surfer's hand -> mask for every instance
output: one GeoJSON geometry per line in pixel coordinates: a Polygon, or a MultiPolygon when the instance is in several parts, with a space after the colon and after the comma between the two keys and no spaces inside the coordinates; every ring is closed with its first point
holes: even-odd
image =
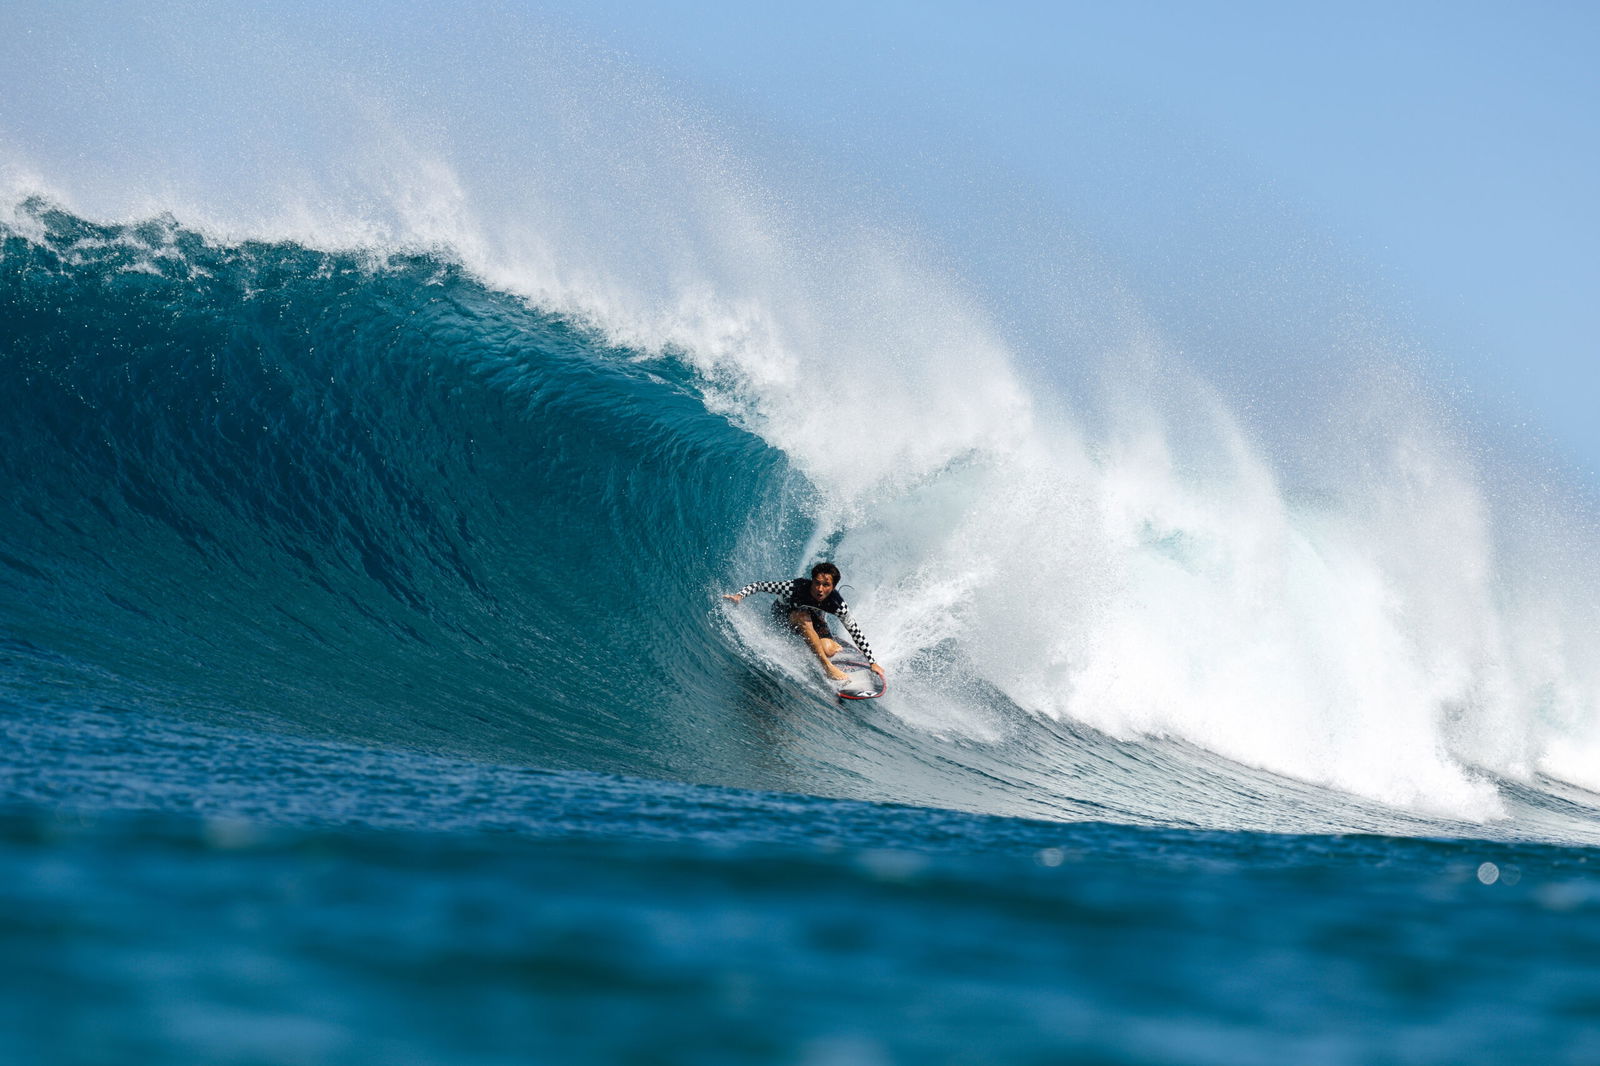
{"type": "Polygon", "coordinates": [[[740,602],[743,597],[738,594],[724,594],[722,598],[736,603],[740,602]]]}
{"type": "Polygon", "coordinates": [[[869,668],[882,679],[886,679],[883,668],[876,663],[872,663],[869,668]]]}

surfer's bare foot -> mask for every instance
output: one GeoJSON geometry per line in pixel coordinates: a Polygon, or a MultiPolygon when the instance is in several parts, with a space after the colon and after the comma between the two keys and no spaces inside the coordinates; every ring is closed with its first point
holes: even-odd
{"type": "Polygon", "coordinates": [[[848,680],[848,676],[837,668],[829,667],[827,676],[832,680],[837,681],[844,681],[848,680]]]}

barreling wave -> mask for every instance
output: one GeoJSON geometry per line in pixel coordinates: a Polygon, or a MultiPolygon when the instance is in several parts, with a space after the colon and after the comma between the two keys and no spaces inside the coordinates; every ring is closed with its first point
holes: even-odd
{"type": "MultiPolygon", "coordinates": [[[[1,383],[14,413],[0,425],[0,475],[9,504],[0,527],[0,598],[14,676],[40,676],[27,699],[70,691],[223,722],[520,763],[1052,817],[1239,827],[1437,832],[1463,817],[1556,837],[1591,835],[1590,797],[1549,778],[1515,780],[1435,747],[1408,787],[1439,786],[1431,803],[1362,788],[1360,765],[1297,773],[1295,759],[1250,758],[1197,674],[1186,693],[1151,650],[1114,643],[1138,629],[1139,597],[1199,596],[1220,552],[1239,552],[1199,515],[1155,529],[1186,497],[1146,507],[1129,545],[1094,543],[1081,514],[1052,489],[1129,476],[1113,454],[1064,475],[1058,450],[1035,441],[966,451],[898,482],[858,478],[841,493],[814,453],[774,446],[726,376],[691,352],[648,356],[491,286],[441,255],[327,252],[288,242],[217,242],[170,219],[99,225],[35,199],[16,211],[0,256],[1,383]],[[896,672],[895,700],[869,714],[834,708],[791,647],[715,595],[755,577],[782,576],[822,549],[842,559],[864,621],[896,672]],[[1089,574],[1117,569],[1116,550],[1133,552],[1143,592],[1122,573],[1117,597],[1093,603],[1094,581],[1051,567],[1090,556],[1089,574]],[[1187,711],[1217,733],[1215,746],[1157,716],[1187,711]],[[1127,677],[1071,641],[1090,625],[1127,677]]],[[[1291,530],[1289,585],[1327,578],[1330,544],[1291,530]]],[[[1406,737],[1392,728],[1351,747],[1310,748],[1351,757],[1406,737]]],[[[1324,728],[1350,724],[1331,674],[1324,728]]],[[[1226,657],[1236,650],[1194,636],[1189,643],[1226,657]]]]}
{"type": "Polygon", "coordinates": [[[747,514],[766,510],[787,481],[781,457],[704,409],[679,369],[635,362],[572,327],[469,280],[456,265],[423,256],[367,260],[276,243],[218,247],[164,219],[137,226],[99,226],[38,206],[44,240],[6,239],[4,388],[14,408],[4,427],[6,623],[12,631],[150,687],[175,704],[225,707],[298,729],[567,766],[692,775],[694,766],[641,707],[682,684],[685,637],[705,626],[705,595],[747,514]]]}

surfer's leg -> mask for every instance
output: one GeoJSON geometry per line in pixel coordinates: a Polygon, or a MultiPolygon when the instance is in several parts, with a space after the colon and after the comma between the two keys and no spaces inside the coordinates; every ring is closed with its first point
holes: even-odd
{"type": "Polygon", "coordinates": [[[811,620],[825,654],[830,658],[841,651],[842,647],[836,640],[832,639],[831,631],[826,622],[817,616],[811,614],[811,620]]]}
{"type": "Polygon", "coordinates": [[[830,655],[838,650],[838,644],[830,640],[825,642],[817,633],[809,612],[805,611],[793,611],[789,617],[790,623],[806,641],[818,658],[829,678],[835,680],[846,680],[846,675],[830,662],[830,655]],[[833,652],[827,651],[826,644],[833,644],[833,652]]]}

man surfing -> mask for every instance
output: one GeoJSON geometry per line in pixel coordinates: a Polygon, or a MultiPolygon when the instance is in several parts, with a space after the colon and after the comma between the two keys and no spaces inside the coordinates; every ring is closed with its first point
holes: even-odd
{"type": "Polygon", "coordinates": [[[836,590],[842,574],[832,562],[821,562],[811,568],[811,577],[777,581],[759,581],[749,584],[732,594],[724,594],[724,599],[737,603],[752,592],[767,592],[778,596],[772,607],[774,618],[801,636],[817,657],[829,678],[836,681],[846,681],[848,677],[829,660],[843,649],[833,638],[822,613],[833,614],[841,621],[867,660],[871,670],[881,678],[885,677],[883,669],[875,662],[866,639],[850,616],[848,606],[836,590]]]}

